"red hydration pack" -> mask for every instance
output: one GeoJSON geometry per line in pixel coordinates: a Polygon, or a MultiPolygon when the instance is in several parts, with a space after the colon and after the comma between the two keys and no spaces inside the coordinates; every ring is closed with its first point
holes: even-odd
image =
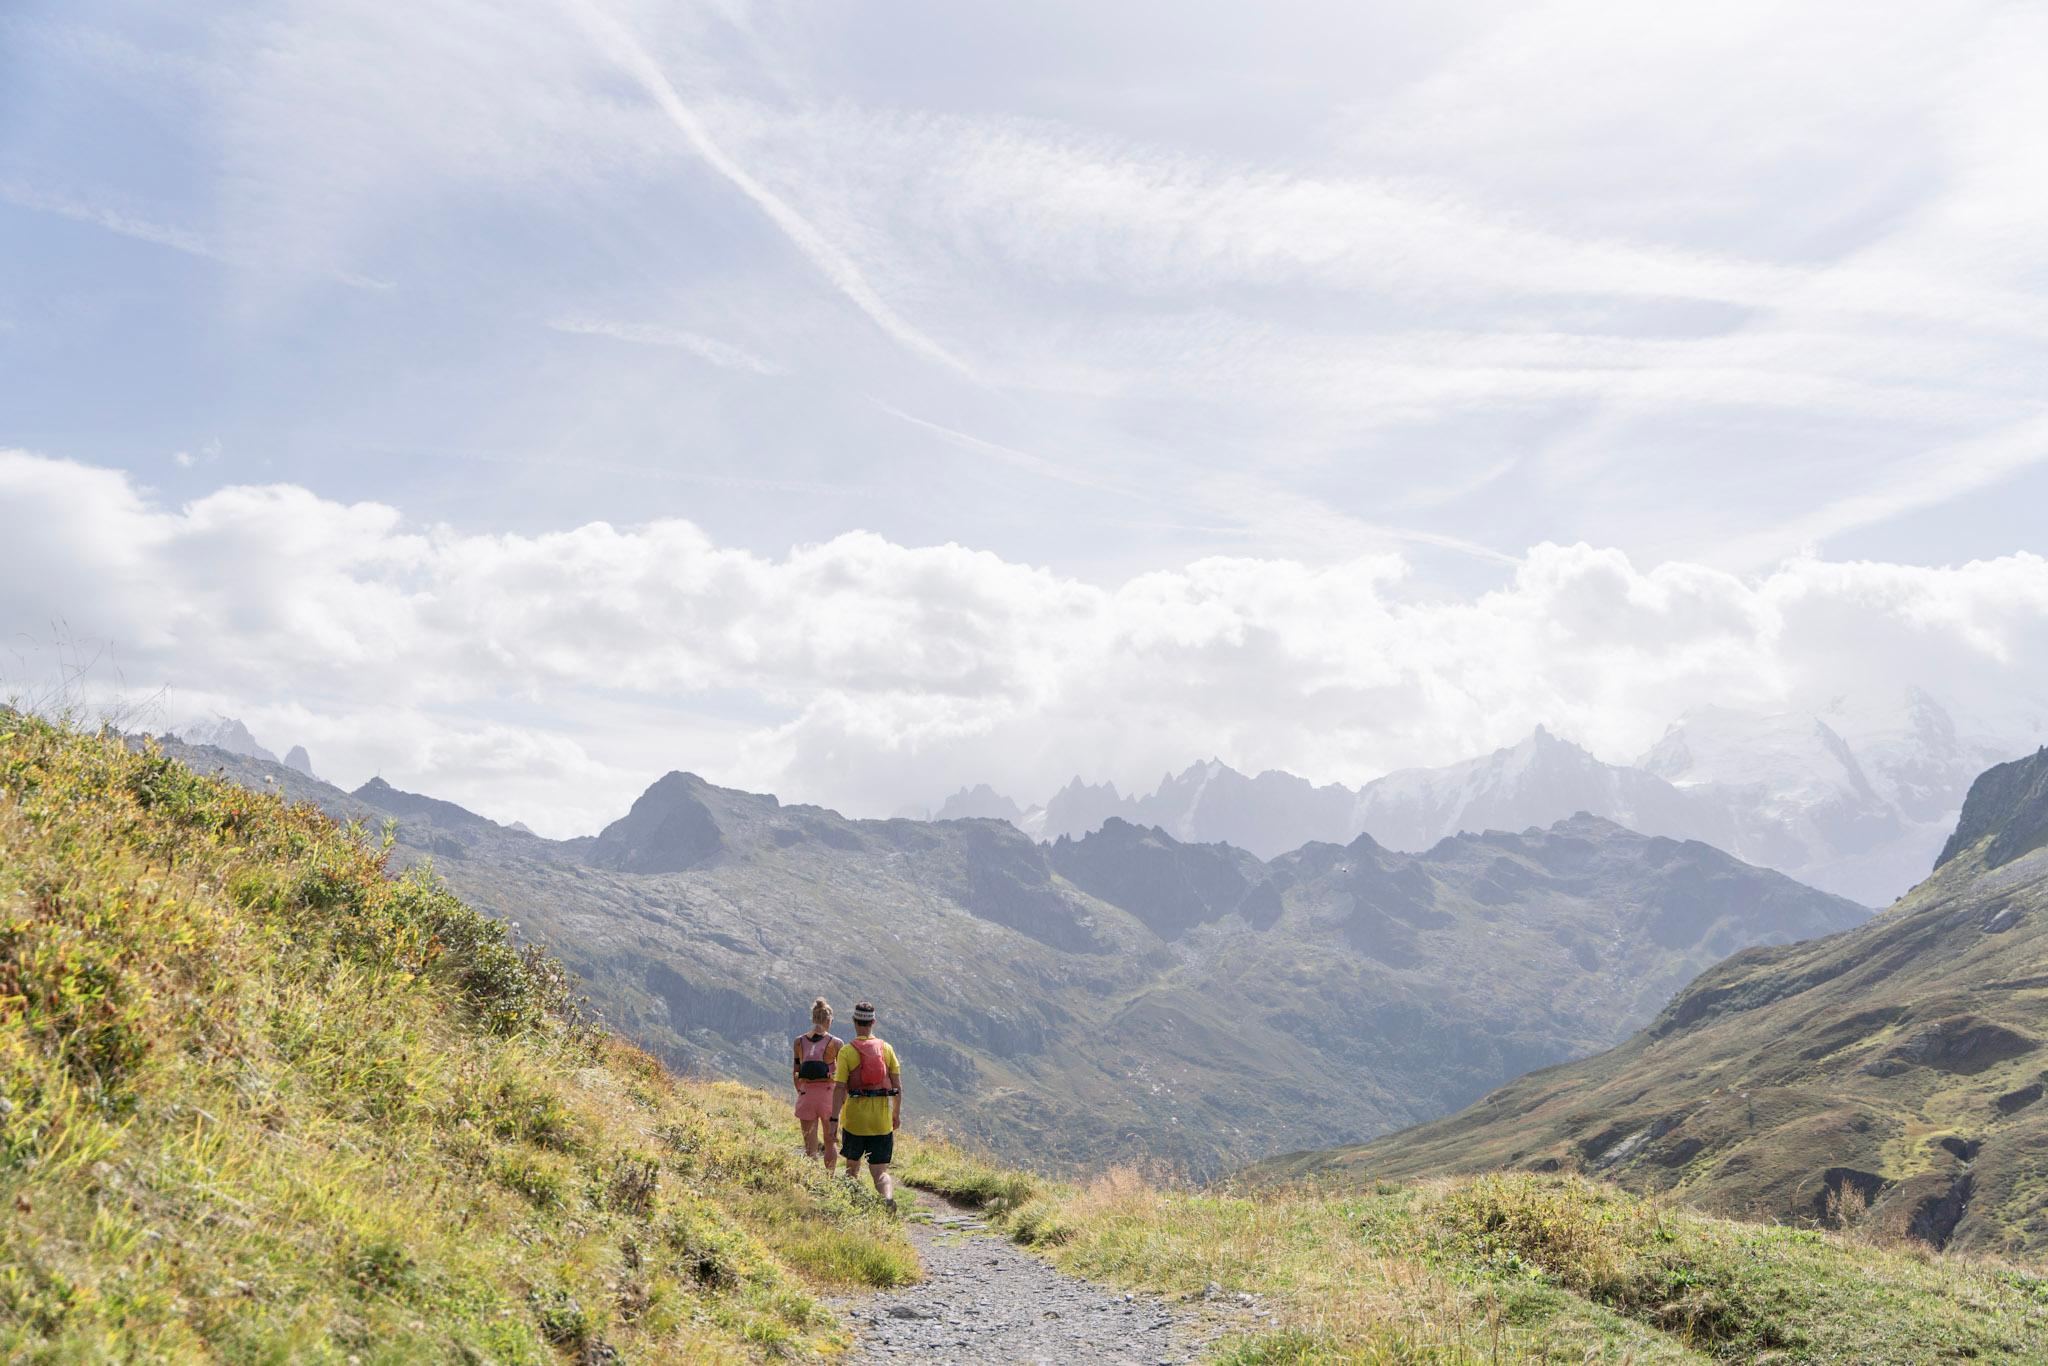
{"type": "Polygon", "coordinates": [[[808,1035],[800,1036],[797,1041],[799,1079],[806,1081],[829,1081],[832,1075],[831,1065],[842,1042],[828,1032],[814,1038],[808,1035]]]}
{"type": "Polygon", "coordinates": [[[850,1078],[849,1093],[857,1097],[896,1095],[898,1090],[891,1085],[883,1041],[873,1038],[855,1038],[850,1045],[858,1053],[859,1061],[850,1078]]]}

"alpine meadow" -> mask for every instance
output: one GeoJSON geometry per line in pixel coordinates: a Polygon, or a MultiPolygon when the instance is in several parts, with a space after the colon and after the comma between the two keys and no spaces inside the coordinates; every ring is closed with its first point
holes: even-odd
{"type": "Polygon", "coordinates": [[[0,23],[0,1361],[352,1366],[839,1362],[852,1366],[1421,1366],[2048,1363],[2048,118],[2048,9],[2003,0],[1451,4],[777,5],[753,0],[19,1],[0,23]]]}

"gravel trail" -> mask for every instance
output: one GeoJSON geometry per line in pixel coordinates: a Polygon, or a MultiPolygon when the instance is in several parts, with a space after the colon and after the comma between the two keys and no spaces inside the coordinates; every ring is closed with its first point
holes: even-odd
{"type": "Polygon", "coordinates": [[[1063,1274],[986,1227],[972,1210],[899,1186],[910,1234],[927,1271],[920,1284],[841,1304],[842,1311],[859,1338],[848,1357],[857,1363],[909,1361],[997,1366],[1085,1362],[1172,1366],[1201,1360],[1206,1344],[1227,1327],[1222,1317],[1203,1308],[1117,1291],[1063,1274]]]}

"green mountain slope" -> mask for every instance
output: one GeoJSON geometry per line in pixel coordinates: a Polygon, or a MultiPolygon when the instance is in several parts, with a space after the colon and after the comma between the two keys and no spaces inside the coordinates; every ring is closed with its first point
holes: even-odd
{"type": "Polygon", "coordinates": [[[893,1224],[793,1155],[781,1107],[738,1086],[677,1083],[647,1056],[578,1024],[563,971],[422,877],[386,878],[374,839],[156,756],[0,711],[0,1208],[0,1358],[8,1361],[539,1362],[645,1359],[735,1361],[829,1349],[845,1340],[817,1292],[915,1278],[916,1260],[893,1224]]]}
{"type": "Polygon", "coordinates": [[[2048,1246],[2048,751],[1987,771],[1973,787],[1943,862],[1925,883],[1868,924],[1822,941],[1739,953],[1693,982],[1648,1028],[1611,1052],[1523,1077],[1459,1114],[1358,1148],[1296,1155],[1261,1166],[1259,1175],[1350,1181],[1499,1168],[1585,1171],[1731,1213],[1863,1227],[1941,1245],[2037,1254],[2048,1246]]]}
{"type": "Polygon", "coordinates": [[[1391,852],[1363,838],[1346,847],[1313,844],[1268,864],[1226,845],[1190,845],[1118,820],[1084,838],[1040,846],[1000,821],[860,821],[671,773],[598,837],[556,842],[505,829],[466,811],[374,783],[346,795],[293,772],[212,751],[178,751],[250,783],[304,795],[339,813],[395,818],[401,859],[427,859],[466,898],[548,944],[576,973],[607,1020],[677,1068],[786,1086],[786,1049],[813,995],[876,999],[925,1104],[957,1130],[1016,1160],[1074,1167],[1119,1160],[1162,1162],[1199,1174],[1286,1148],[1355,1139],[1441,1115],[1525,1070],[1601,1049],[1643,1023],[1693,974],[1742,945],[1803,939],[1862,921],[1867,911],[1694,843],[1647,838],[1587,816],[1542,831],[1457,837],[1420,856],[1391,852]]]}

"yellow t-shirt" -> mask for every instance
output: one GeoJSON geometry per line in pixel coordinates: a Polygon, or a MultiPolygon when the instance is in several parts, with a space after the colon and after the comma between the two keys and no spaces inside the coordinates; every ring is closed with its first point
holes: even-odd
{"type": "MultiPolygon", "coordinates": [[[[892,1097],[856,1097],[849,1095],[842,1108],[839,1125],[844,1132],[862,1137],[886,1134],[892,1131],[892,1097]]],[[[847,1041],[838,1053],[834,1082],[851,1086],[860,1061],[859,1052],[852,1041],[847,1041]]],[[[876,1040],[881,1043],[890,1086],[900,1084],[900,1064],[893,1048],[885,1041],[876,1040]]]]}

